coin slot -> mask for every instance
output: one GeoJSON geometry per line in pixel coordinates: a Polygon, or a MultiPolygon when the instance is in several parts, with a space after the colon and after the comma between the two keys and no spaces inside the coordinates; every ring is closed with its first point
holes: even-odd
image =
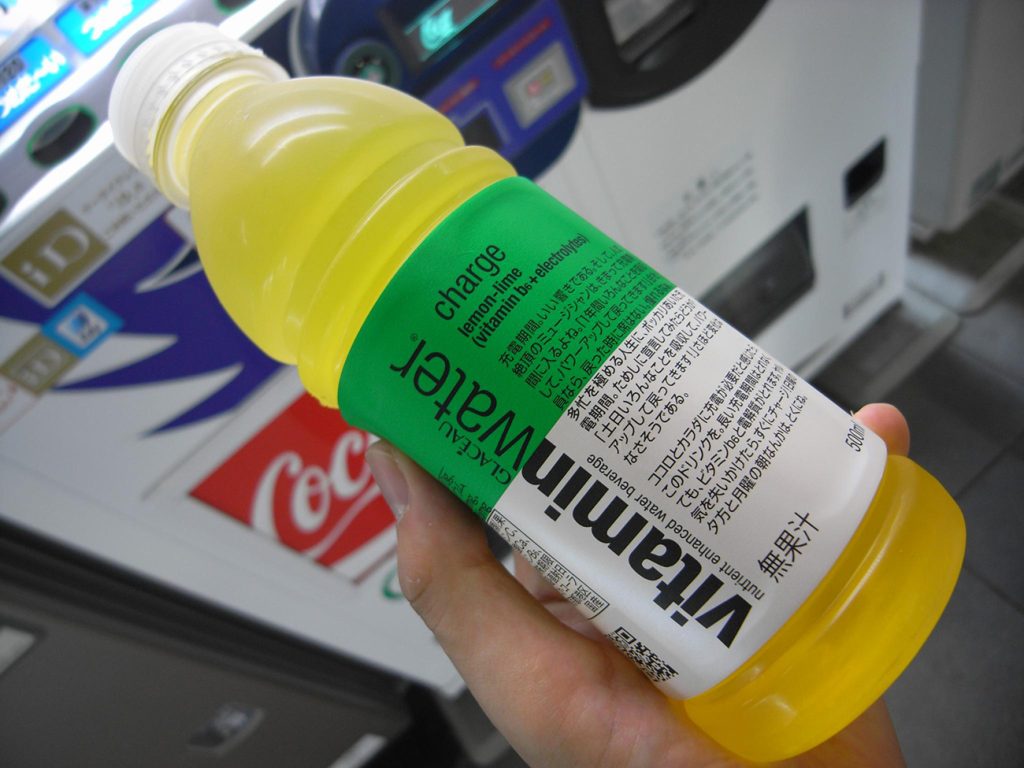
{"type": "Polygon", "coordinates": [[[885,164],[885,140],[882,139],[846,171],[844,178],[845,208],[850,208],[855,204],[877,184],[884,174],[885,164]]]}

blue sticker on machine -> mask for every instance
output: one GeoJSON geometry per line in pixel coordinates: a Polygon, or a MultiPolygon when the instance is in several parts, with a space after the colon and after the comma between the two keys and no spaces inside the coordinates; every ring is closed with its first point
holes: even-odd
{"type": "Polygon", "coordinates": [[[120,318],[88,294],[80,293],[64,304],[63,308],[46,323],[41,329],[44,334],[78,357],[84,357],[92,351],[106,338],[117,331],[124,324],[120,318]]]}

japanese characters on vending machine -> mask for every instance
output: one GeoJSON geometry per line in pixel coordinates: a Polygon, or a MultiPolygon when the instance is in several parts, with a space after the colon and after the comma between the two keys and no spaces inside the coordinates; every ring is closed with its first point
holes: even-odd
{"type": "Polygon", "coordinates": [[[4,4],[0,60],[0,482],[4,490],[0,524],[34,535],[136,578],[338,654],[354,666],[366,664],[400,680],[457,693],[465,688],[448,659],[399,593],[395,572],[393,519],[362,458],[370,437],[310,400],[295,375],[264,356],[236,329],[212,294],[195,252],[187,214],[173,208],[112,146],[105,110],[114,76],[129,51],[153,31],[181,20],[209,21],[286,59],[286,31],[294,0],[151,0],[144,2],[25,2],[4,4]]]}

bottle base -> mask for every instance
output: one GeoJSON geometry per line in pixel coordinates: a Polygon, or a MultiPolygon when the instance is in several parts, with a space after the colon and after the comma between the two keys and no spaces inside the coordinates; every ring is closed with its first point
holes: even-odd
{"type": "Polygon", "coordinates": [[[843,729],[877,700],[912,660],[936,624],[955,586],[965,550],[965,529],[961,510],[936,480],[914,463],[902,457],[890,457],[877,493],[860,526],[825,579],[783,627],[741,668],[709,691],[674,705],[709,735],[732,752],[755,762],[779,760],[810,750],[843,729]]]}

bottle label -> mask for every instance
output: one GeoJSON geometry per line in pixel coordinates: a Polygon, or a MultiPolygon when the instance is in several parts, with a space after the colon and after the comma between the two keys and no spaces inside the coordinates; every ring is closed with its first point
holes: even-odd
{"type": "Polygon", "coordinates": [[[820,582],[862,519],[885,467],[883,442],[722,320],[527,180],[507,179],[488,187],[458,208],[425,239],[389,283],[357,337],[340,379],[339,402],[348,422],[389,439],[440,480],[492,526],[671,696],[690,698],[726,678],[768,640],[820,582]]]}

